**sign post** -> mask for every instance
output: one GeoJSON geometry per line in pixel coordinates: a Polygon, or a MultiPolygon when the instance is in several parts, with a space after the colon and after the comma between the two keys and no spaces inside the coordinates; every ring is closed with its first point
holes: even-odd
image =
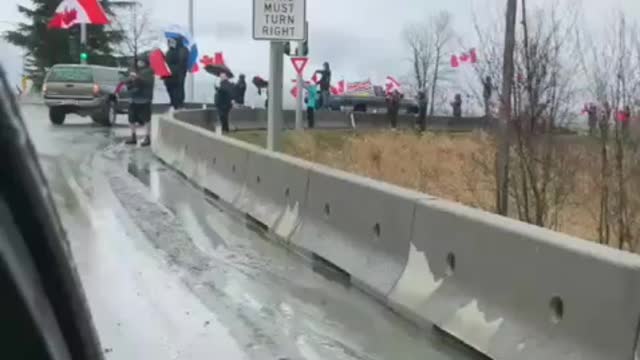
{"type": "Polygon", "coordinates": [[[283,59],[284,43],[272,41],[270,45],[270,64],[268,92],[267,91],[268,102],[267,149],[274,151],[281,151],[281,143],[283,123],[283,59]]]}
{"type": "MultiPolygon", "coordinates": [[[[295,126],[296,130],[304,130],[303,117],[303,76],[304,70],[308,63],[308,58],[304,57],[292,57],[291,61],[295,70],[297,74],[297,81],[296,85],[297,89],[296,106],[296,111],[295,126]]],[[[302,45],[301,41],[298,46],[298,49],[301,49],[302,45]]]]}
{"type": "Polygon", "coordinates": [[[271,41],[270,48],[270,62],[268,100],[268,128],[267,145],[269,150],[278,151],[281,147],[283,92],[283,70],[284,42],[291,41],[305,41],[306,33],[305,27],[306,21],[306,0],[253,0],[253,39],[258,40],[266,40],[271,41]]]}

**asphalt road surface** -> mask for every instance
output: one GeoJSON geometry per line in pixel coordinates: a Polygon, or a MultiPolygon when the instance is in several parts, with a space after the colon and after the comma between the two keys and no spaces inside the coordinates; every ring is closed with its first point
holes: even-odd
{"type": "MultiPolygon", "coordinates": [[[[407,359],[441,360],[477,358],[467,350],[435,331],[420,330],[341,279],[339,275],[300,257],[262,235],[260,229],[247,222],[242,216],[222,206],[167,167],[155,160],[148,148],[127,147],[123,142],[129,131],[123,125],[110,129],[92,125],[89,119],[70,116],[64,126],[55,127],[49,124],[46,107],[23,105],[22,112],[58,208],[107,359],[172,359],[201,360],[208,359],[304,360],[338,359],[342,360],[407,359]]],[[[120,122],[124,124],[127,118],[121,115],[120,122]]]]}

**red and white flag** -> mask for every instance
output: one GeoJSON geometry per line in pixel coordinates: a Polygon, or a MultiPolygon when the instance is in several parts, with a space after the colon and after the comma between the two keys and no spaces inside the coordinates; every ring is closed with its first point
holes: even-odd
{"type": "Polygon", "coordinates": [[[336,96],[343,95],[346,91],[346,85],[344,80],[342,80],[338,82],[337,86],[331,86],[330,90],[332,95],[336,96]]]}
{"type": "Polygon", "coordinates": [[[349,83],[348,83],[346,87],[346,92],[349,93],[357,93],[359,94],[364,93],[368,93],[373,92],[373,86],[372,81],[369,80],[365,81],[349,83]]]}
{"type": "Polygon", "coordinates": [[[451,67],[456,68],[457,68],[462,64],[469,63],[473,64],[477,63],[478,59],[477,58],[477,53],[476,49],[470,49],[470,51],[468,52],[463,53],[458,56],[459,55],[452,55],[451,60],[451,67]]]}
{"type": "Polygon", "coordinates": [[[397,79],[391,76],[386,77],[385,87],[386,93],[389,94],[393,93],[395,91],[402,93],[402,89],[400,84],[397,79]]]}
{"type": "Polygon", "coordinates": [[[108,25],[109,21],[104,10],[97,0],[62,0],[48,26],[51,29],[68,29],[78,24],[108,25]]]}

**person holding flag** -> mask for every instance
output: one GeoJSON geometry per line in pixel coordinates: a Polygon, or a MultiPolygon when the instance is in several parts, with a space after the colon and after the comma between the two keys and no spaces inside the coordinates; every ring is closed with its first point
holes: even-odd
{"type": "Polygon", "coordinates": [[[165,55],[166,61],[171,73],[170,77],[164,79],[171,104],[174,109],[179,109],[184,107],[185,97],[185,81],[187,72],[194,72],[198,71],[197,58],[198,60],[198,48],[189,31],[178,25],[171,25],[165,29],[165,37],[167,38],[168,50],[165,55]]]}
{"type": "Polygon", "coordinates": [[[171,72],[171,76],[164,79],[165,84],[170,100],[171,106],[176,110],[184,107],[185,97],[185,80],[188,69],[189,55],[189,51],[184,45],[182,38],[168,38],[168,45],[169,48],[165,56],[166,58],[166,62],[171,72]]]}

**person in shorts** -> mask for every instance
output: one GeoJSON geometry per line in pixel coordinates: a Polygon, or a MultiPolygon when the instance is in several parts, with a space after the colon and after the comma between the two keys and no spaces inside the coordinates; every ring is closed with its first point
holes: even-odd
{"type": "Polygon", "coordinates": [[[137,61],[137,71],[130,74],[130,78],[127,84],[131,97],[131,102],[129,110],[129,121],[131,132],[131,136],[125,143],[129,145],[137,145],[137,137],[136,130],[138,125],[144,125],[146,129],[146,135],[140,146],[149,146],[151,142],[150,137],[150,123],[152,111],[151,111],[155,82],[154,74],[147,61],[143,59],[137,61]]]}

